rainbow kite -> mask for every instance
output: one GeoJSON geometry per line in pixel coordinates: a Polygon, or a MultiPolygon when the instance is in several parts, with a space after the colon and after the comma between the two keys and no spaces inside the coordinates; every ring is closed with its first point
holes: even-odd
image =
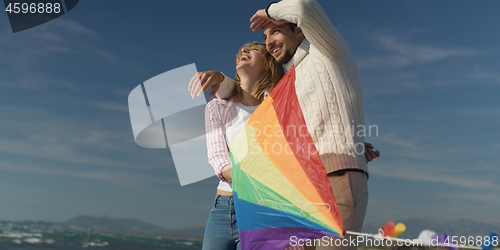
{"type": "Polygon", "coordinates": [[[337,237],[343,236],[343,223],[324,168],[319,155],[307,130],[301,109],[297,99],[294,85],[295,79],[295,71],[293,66],[254,113],[230,148],[231,156],[231,168],[233,191],[237,220],[242,249],[246,250],[255,249],[283,249],[289,247],[292,240],[320,238],[325,235],[337,237]]]}

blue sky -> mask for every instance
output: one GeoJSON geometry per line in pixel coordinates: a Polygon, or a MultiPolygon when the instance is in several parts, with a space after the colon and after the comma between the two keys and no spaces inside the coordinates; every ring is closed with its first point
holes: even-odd
{"type": "MultiPolygon", "coordinates": [[[[243,43],[261,40],[262,32],[251,32],[249,19],[256,10],[268,6],[268,1],[235,2],[231,1],[165,1],[83,0],[70,12],[55,20],[34,28],[13,34],[5,12],[0,12],[0,190],[0,220],[35,220],[64,221],[81,214],[139,219],[172,229],[204,225],[212,205],[217,182],[215,177],[181,188],[168,150],[141,148],[134,142],[127,105],[128,94],[139,84],[161,73],[192,63],[200,70],[217,69],[234,76],[235,53],[243,43]]],[[[487,218],[499,222],[500,200],[499,170],[500,150],[498,95],[500,91],[500,33],[498,28],[500,1],[320,1],[332,23],[344,36],[360,69],[363,86],[366,124],[379,126],[379,135],[368,138],[382,153],[382,157],[370,163],[369,202],[366,220],[383,215],[418,216],[439,221],[467,218],[487,218]]]]}

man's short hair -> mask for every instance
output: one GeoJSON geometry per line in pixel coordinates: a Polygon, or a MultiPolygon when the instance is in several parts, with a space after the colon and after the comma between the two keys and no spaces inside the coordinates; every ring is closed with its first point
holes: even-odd
{"type": "Polygon", "coordinates": [[[290,28],[292,32],[294,31],[297,26],[297,24],[293,23],[287,23],[287,24],[290,28]]]}

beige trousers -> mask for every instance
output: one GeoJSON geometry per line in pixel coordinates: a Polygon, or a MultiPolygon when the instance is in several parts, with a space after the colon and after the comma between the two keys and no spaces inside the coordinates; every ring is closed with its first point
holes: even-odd
{"type": "MultiPolygon", "coordinates": [[[[344,231],[348,230],[357,232],[361,231],[368,201],[367,177],[364,173],[358,172],[347,172],[340,176],[328,176],[334,196],[336,200],[340,213],[344,223],[344,231]]],[[[316,246],[311,247],[304,245],[305,250],[356,250],[357,248],[356,244],[350,244],[355,243],[356,236],[351,236],[346,234],[344,239],[341,243],[338,239],[336,242],[342,244],[330,244],[331,242],[335,242],[335,238],[327,241],[323,240],[315,240],[316,246]]]]}

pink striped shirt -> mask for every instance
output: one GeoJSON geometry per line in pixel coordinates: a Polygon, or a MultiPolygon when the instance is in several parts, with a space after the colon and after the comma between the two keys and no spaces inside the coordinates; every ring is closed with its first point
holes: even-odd
{"type": "Polygon", "coordinates": [[[231,100],[213,99],[206,105],[205,116],[205,120],[208,156],[209,162],[212,166],[218,178],[225,182],[229,183],[231,182],[222,176],[222,171],[225,166],[230,164],[230,157],[228,145],[226,144],[225,131],[231,123],[232,118],[233,119],[235,110],[234,105],[235,103],[231,100]]]}

